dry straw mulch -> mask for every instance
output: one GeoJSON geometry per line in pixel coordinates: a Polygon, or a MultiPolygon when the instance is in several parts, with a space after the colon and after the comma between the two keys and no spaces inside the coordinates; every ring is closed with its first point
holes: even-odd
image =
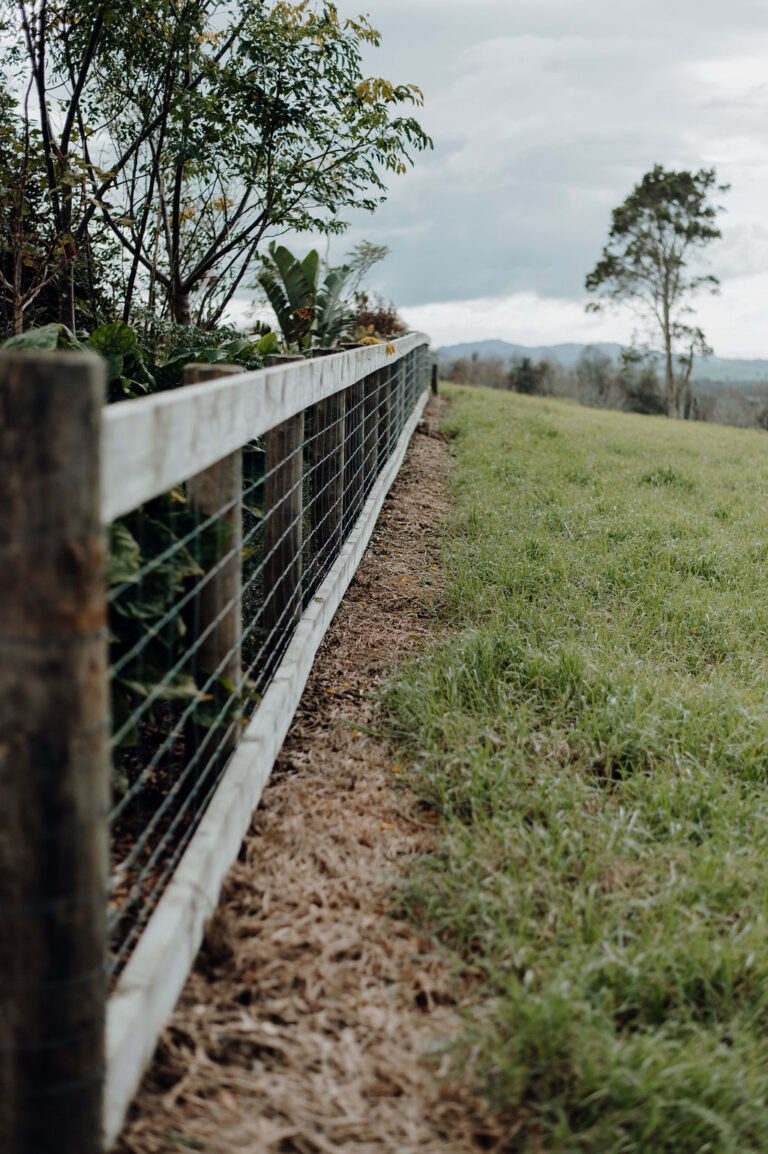
{"type": "Polygon", "coordinates": [[[404,874],[413,855],[429,852],[435,839],[432,816],[399,781],[387,745],[368,731],[377,727],[372,695],[383,676],[428,643],[442,592],[438,543],[451,455],[435,426],[443,402],[433,400],[381,517],[365,559],[323,645],[277,767],[225,889],[193,974],[162,1038],[118,1146],[119,1154],[142,1154],[193,1149],[212,1154],[335,1154],[349,1150],[365,1154],[458,1154],[499,1148],[493,1125],[481,1104],[448,1075],[439,1049],[457,1026],[457,1008],[463,996],[441,960],[410,923],[392,917],[393,875],[404,874]]]}

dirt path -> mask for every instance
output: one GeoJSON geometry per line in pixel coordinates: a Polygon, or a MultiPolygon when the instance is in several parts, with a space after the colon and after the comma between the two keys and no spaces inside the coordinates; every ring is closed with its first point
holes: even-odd
{"type": "Polygon", "coordinates": [[[376,727],[371,696],[383,674],[425,645],[441,594],[439,538],[450,455],[433,427],[442,402],[431,402],[426,434],[417,433],[360,569],[324,643],[283,751],[179,1006],[164,1035],[118,1146],[119,1154],[144,1154],[192,1149],[214,1154],[247,1151],[257,1154],[444,1154],[493,1149],[496,1144],[480,1103],[458,1094],[459,1086],[433,1080],[438,1060],[423,1060],[454,1028],[458,990],[444,966],[410,924],[389,917],[392,875],[406,871],[411,856],[431,849],[431,819],[410,791],[398,787],[398,773],[385,744],[364,731],[376,727]]]}

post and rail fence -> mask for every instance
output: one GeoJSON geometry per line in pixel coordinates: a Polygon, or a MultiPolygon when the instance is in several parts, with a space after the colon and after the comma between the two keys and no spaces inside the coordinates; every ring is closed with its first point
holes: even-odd
{"type": "Polygon", "coordinates": [[[309,360],[280,358],[263,370],[246,373],[228,366],[188,365],[184,388],[105,406],[103,364],[89,354],[0,353],[0,1084],[0,1149],[6,1154],[99,1154],[113,1144],[164,1023],[175,1005],[298,703],[318,648],[359,562],[431,390],[427,337],[410,333],[385,345],[359,347],[309,360]]]}

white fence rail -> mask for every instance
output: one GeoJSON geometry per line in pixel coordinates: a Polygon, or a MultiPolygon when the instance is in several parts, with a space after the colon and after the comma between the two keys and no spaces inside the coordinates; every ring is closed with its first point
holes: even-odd
{"type": "Polygon", "coordinates": [[[314,360],[303,360],[188,387],[184,392],[175,390],[109,406],[103,416],[102,518],[106,524],[187,479],[280,424],[381,369],[389,367],[426,342],[424,334],[412,334],[395,341],[395,354],[387,354],[385,345],[369,346],[314,360]]]}

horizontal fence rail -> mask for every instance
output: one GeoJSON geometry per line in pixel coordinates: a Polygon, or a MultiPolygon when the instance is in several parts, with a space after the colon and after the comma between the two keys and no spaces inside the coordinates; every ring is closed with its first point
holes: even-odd
{"type": "MultiPolygon", "coordinates": [[[[185,395],[175,390],[109,406],[104,412],[102,427],[103,462],[102,515],[105,524],[178,484],[286,420],[392,363],[384,345],[364,347],[316,360],[278,365],[258,372],[242,373],[214,384],[193,386],[185,395]]],[[[425,345],[424,335],[412,334],[395,341],[397,359],[425,345]]]]}
{"type": "MultiPolygon", "coordinates": [[[[19,1055],[35,1053],[34,1080],[43,1084],[53,1070],[65,1109],[100,1115],[105,1143],[113,1142],[158,1035],[183,986],[226,872],[234,859],[296,707],[320,642],[357,566],[428,395],[430,374],[426,337],[412,333],[385,346],[358,347],[313,359],[279,358],[267,369],[245,374],[230,366],[187,366],[184,389],[105,407],[90,400],[88,441],[81,413],[59,420],[76,383],[104,371],[88,357],[0,357],[0,397],[6,422],[3,444],[19,457],[21,411],[32,438],[34,417],[22,394],[29,381],[70,375],[51,417],[51,476],[66,485],[74,468],[93,477],[87,523],[106,526],[107,561],[82,577],[101,614],[86,628],[71,609],[66,619],[74,655],[68,693],[90,699],[93,717],[108,693],[112,712],[111,736],[102,728],[89,756],[101,759],[100,786],[79,797],[74,829],[94,828],[93,845],[39,830],[32,856],[50,839],[73,875],[41,932],[38,907],[47,900],[39,873],[8,887],[9,913],[35,929],[28,937],[31,953],[49,952],[67,902],[81,903],[86,882],[73,880],[85,867],[105,895],[85,937],[98,955],[96,968],[62,954],[55,962],[77,986],[83,969],[107,975],[112,991],[106,1004],[102,977],[93,989],[98,1020],[77,1018],[46,1033],[34,1013],[43,978],[33,978],[29,1020],[17,1015],[20,951],[0,953],[0,1070],[12,1092],[0,1088],[0,1148],[23,1154],[46,1147],[40,1133],[27,1140],[30,1084],[19,1055]],[[76,663],[86,635],[96,647],[88,670],[76,663]],[[60,1069],[76,1059],[70,1093],[60,1069]],[[81,1038],[77,1030],[94,1040],[90,1052],[81,1038]]],[[[32,495],[43,511],[43,536],[61,534],[59,568],[81,548],[83,510],[68,518],[66,492],[51,495],[38,486],[32,495]]],[[[40,541],[28,541],[13,466],[5,480],[11,512],[0,524],[0,544],[17,565],[33,566],[40,541]]],[[[4,662],[13,662],[20,642],[39,676],[40,648],[51,645],[44,619],[32,627],[12,608],[0,618],[4,662]]],[[[78,740],[70,744],[60,796],[77,795],[81,775],[78,740]]],[[[0,864],[14,877],[9,835],[24,836],[23,822],[0,818],[0,864]]],[[[69,1150],[90,1154],[103,1146],[81,1134],[69,1150]]],[[[30,727],[12,713],[0,721],[0,746],[14,723],[30,727]]],[[[38,459],[28,452],[22,462],[27,475],[38,459]]],[[[5,791],[21,788],[18,772],[5,791]]],[[[76,708],[64,724],[80,724],[76,708]]],[[[44,772],[31,779],[50,786],[44,772]]]]}

